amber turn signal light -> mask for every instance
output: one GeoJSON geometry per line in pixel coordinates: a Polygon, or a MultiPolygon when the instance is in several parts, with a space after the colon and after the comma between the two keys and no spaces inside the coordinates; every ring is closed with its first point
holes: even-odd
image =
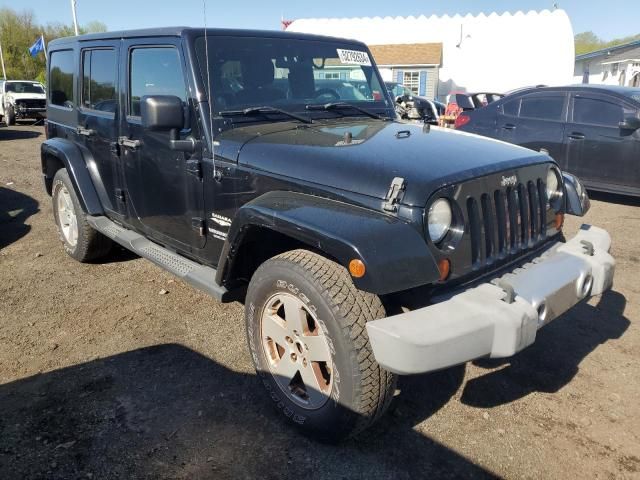
{"type": "Polygon", "coordinates": [[[442,259],[438,261],[438,267],[440,275],[439,280],[442,281],[446,280],[448,278],[450,271],[450,261],[447,259],[442,259]]]}
{"type": "Polygon", "coordinates": [[[556,229],[556,230],[560,230],[562,228],[564,221],[564,213],[557,213],[555,216],[555,220],[554,225],[556,229]]]}
{"type": "Polygon", "coordinates": [[[349,262],[349,271],[351,275],[355,278],[361,278],[365,275],[366,269],[364,263],[358,259],[354,259],[349,262]]]}

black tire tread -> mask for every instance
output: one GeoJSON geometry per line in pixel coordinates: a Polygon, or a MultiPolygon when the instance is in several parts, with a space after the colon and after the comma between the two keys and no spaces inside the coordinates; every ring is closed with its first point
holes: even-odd
{"type": "Polygon", "coordinates": [[[112,240],[102,234],[93,228],[88,222],[85,213],[80,206],[77,196],[69,178],[67,170],[63,168],[57,171],[53,181],[52,194],[52,200],[55,204],[55,191],[56,183],[60,182],[65,185],[71,197],[75,207],[78,226],[78,238],[77,249],[72,256],[78,261],[83,263],[90,262],[103,257],[108,254],[111,249],[113,244],[112,240]]]}
{"type": "Polygon", "coordinates": [[[313,252],[301,248],[283,253],[273,258],[273,260],[281,259],[299,265],[306,273],[322,286],[322,294],[328,301],[342,323],[341,327],[345,336],[351,339],[354,348],[351,353],[358,363],[360,379],[356,383],[360,385],[358,415],[358,422],[349,436],[353,436],[367,428],[381,417],[390,405],[395,392],[397,376],[381,368],[375,360],[366,331],[366,324],[368,320],[378,319],[386,316],[385,308],[377,295],[359,290],[355,287],[347,270],[341,265],[313,252]]]}

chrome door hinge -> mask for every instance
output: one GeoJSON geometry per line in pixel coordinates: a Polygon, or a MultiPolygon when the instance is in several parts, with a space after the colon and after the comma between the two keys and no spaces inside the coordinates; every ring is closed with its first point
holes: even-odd
{"type": "Polygon", "coordinates": [[[139,148],[141,144],[140,140],[134,140],[129,138],[125,136],[120,136],[122,137],[118,137],[118,145],[133,149],[139,148]]]}
{"type": "Polygon", "coordinates": [[[198,232],[200,236],[205,236],[206,234],[206,223],[204,219],[200,218],[192,218],[192,228],[198,232]]]}
{"type": "Polygon", "coordinates": [[[203,175],[202,170],[202,164],[200,160],[196,159],[186,160],[186,170],[188,174],[194,175],[197,179],[202,179],[203,175]]]}

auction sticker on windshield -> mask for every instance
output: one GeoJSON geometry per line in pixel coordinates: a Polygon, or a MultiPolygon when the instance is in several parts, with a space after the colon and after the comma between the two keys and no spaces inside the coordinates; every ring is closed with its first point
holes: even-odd
{"type": "Polygon", "coordinates": [[[367,52],[341,49],[336,49],[342,64],[347,64],[358,65],[371,66],[371,62],[367,52]]]}

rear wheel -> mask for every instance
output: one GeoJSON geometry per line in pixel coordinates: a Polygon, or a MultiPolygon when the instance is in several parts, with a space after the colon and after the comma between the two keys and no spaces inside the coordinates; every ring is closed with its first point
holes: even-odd
{"type": "Polygon", "coordinates": [[[301,427],[303,431],[321,439],[336,441],[355,434],[367,427],[381,416],[390,404],[395,388],[396,376],[382,369],[375,361],[365,329],[366,321],[386,316],[378,296],[357,290],[345,268],[317,254],[304,250],[295,250],[274,257],[260,266],[253,276],[247,293],[245,311],[249,346],[256,369],[267,392],[277,408],[288,420],[301,427]]]}
{"type": "Polygon", "coordinates": [[[52,188],[53,211],[60,238],[67,253],[75,259],[81,262],[86,262],[100,258],[108,253],[112,245],[112,241],[91,227],[86,219],[86,215],[81,207],[66,169],[60,169],[55,175],[52,188]]]}

